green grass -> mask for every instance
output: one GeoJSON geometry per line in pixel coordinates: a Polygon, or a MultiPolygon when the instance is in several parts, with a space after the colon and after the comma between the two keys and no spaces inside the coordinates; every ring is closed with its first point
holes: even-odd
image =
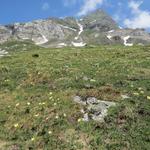
{"type": "Polygon", "coordinates": [[[0,58],[0,149],[14,149],[12,148],[35,150],[107,150],[150,150],[150,100],[146,97],[150,95],[150,46],[143,47],[137,46],[132,47],[114,46],[101,46],[93,48],[88,47],[84,48],[47,49],[34,46],[30,43],[26,51],[20,51],[20,47],[10,51],[11,56],[0,58]],[[105,123],[100,123],[92,121],[86,122],[78,122],[78,119],[82,118],[81,106],[73,102],[73,95],[94,96],[99,99],[113,101],[117,102],[117,107],[109,109],[109,114],[105,119],[105,123]],[[123,100],[121,97],[122,94],[127,94],[131,98],[123,100]],[[89,77],[88,81],[83,80],[84,77],[89,77]],[[34,57],[36,53],[40,57],[34,57]]]}

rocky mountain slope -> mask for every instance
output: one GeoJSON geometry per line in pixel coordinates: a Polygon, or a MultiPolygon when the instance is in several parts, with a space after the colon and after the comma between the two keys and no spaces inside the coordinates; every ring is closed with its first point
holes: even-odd
{"type": "Polygon", "coordinates": [[[0,26],[0,43],[3,43],[7,41],[14,40],[29,40],[34,42],[35,44],[44,46],[49,47],[59,47],[70,46],[81,47],[86,45],[95,44],[123,44],[127,46],[131,46],[135,44],[139,44],[141,45],[150,43],[150,34],[148,33],[143,29],[120,29],[115,21],[107,14],[103,11],[102,10],[98,10],[82,18],[78,19],[78,20],[72,17],[68,17],[63,19],[55,18],[50,18],[43,20],[37,20],[32,22],[11,24],[11,25],[0,26]]]}

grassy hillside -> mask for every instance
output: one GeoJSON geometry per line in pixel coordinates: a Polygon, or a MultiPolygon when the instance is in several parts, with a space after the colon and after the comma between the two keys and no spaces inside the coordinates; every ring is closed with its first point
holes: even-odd
{"type": "Polygon", "coordinates": [[[109,47],[105,46],[97,47],[54,49],[49,49],[41,48],[30,45],[25,50],[20,52],[20,47],[9,51],[11,56],[0,58],[0,149],[35,150],[107,150],[146,150],[150,149],[150,47],[129,47],[117,46],[109,47]],[[105,122],[101,123],[92,121],[87,122],[83,122],[81,118],[83,117],[80,111],[83,107],[73,101],[74,95],[89,96],[94,96],[101,100],[115,101],[118,107],[110,108],[109,115],[105,118],[105,122]],[[120,95],[128,95],[130,99],[123,99],[120,95]],[[88,77],[88,81],[83,79],[88,77]]]}

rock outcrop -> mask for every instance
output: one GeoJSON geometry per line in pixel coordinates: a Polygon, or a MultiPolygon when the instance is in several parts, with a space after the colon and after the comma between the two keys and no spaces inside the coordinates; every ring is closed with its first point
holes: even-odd
{"type": "Polygon", "coordinates": [[[81,113],[83,113],[83,117],[82,120],[85,121],[94,120],[99,122],[103,122],[105,117],[107,116],[108,109],[111,107],[117,106],[116,105],[116,103],[107,101],[103,101],[96,99],[98,98],[93,97],[89,97],[85,99],[83,99],[83,98],[79,96],[74,96],[76,97],[73,97],[74,102],[79,103],[77,104],[83,105],[84,109],[81,110],[81,113]]]}

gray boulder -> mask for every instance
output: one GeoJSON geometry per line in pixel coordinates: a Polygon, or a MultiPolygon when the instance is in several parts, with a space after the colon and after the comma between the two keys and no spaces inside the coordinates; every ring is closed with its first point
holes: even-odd
{"type": "Polygon", "coordinates": [[[85,121],[94,120],[99,122],[103,122],[105,117],[107,116],[108,109],[111,107],[117,106],[116,105],[116,103],[107,101],[104,101],[98,100],[94,97],[90,97],[86,98],[86,99],[79,96],[76,96],[73,98],[74,102],[75,102],[79,104],[83,105],[85,110],[80,111],[83,113],[83,121],[85,121]]]}

